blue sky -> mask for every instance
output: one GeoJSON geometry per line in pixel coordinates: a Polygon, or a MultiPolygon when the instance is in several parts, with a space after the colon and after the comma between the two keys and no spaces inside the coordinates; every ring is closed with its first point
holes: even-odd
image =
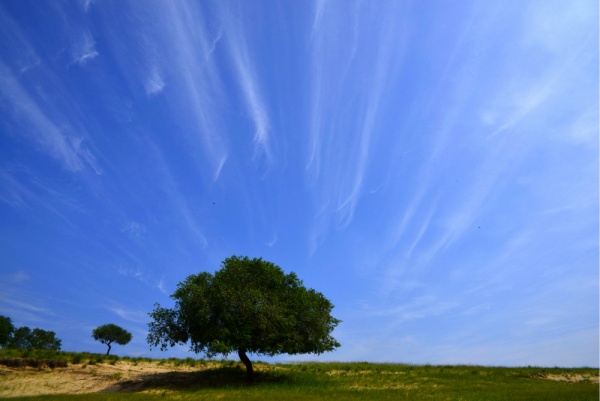
{"type": "Polygon", "coordinates": [[[336,306],[332,314],[343,321],[333,333],[343,347],[322,356],[279,356],[276,360],[355,360],[447,364],[599,366],[598,5],[596,1],[182,1],[0,1],[0,311],[16,324],[56,331],[65,350],[103,352],[105,347],[91,339],[92,328],[112,322],[133,332],[131,344],[113,349],[119,355],[189,356],[186,347],[151,353],[145,339],[153,303],[171,306],[170,293],[190,274],[218,269],[222,260],[234,254],[261,257],[299,275],[306,285],[323,293],[336,306]]]}

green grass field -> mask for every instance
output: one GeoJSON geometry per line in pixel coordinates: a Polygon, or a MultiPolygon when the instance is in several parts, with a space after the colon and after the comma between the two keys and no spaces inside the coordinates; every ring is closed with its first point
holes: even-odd
{"type": "MultiPolygon", "coordinates": [[[[182,360],[154,361],[158,364],[170,363],[174,366],[202,364],[204,370],[181,372],[159,373],[145,376],[143,382],[120,381],[107,392],[77,395],[50,395],[11,398],[18,400],[245,400],[476,400],[598,400],[599,388],[597,381],[598,369],[588,368],[571,369],[557,368],[525,367],[517,368],[470,366],[444,366],[360,363],[317,363],[277,364],[255,363],[256,373],[251,381],[246,380],[243,365],[233,361],[214,362],[190,359],[182,360]]],[[[109,363],[113,360],[136,362],[136,359],[112,357],[107,358],[97,354],[47,353],[26,356],[48,359],[61,359],[70,363],[109,363]]],[[[16,357],[7,354],[2,351],[0,357],[16,357]]]]}

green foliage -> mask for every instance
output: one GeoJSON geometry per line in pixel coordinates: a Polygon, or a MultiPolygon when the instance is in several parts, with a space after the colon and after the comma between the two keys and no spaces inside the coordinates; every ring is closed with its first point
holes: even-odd
{"type": "Polygon", "coordinates": [[[8,345],[11,338],[15,329],[14,325],[12,324],[12,320],[8,317],[4,316],[0,316],[0,348],[4,348],[8,345]]]}
{"type": "Polygon", "coordinates": [[[55,332],[43,330],[38,328],[32,330],[27,326],[15,328],[10,318],[5,316],[0,316],[0,348],[19,349],[35,349],[59,351],[61,348],[61,340],[55,337],[55,332]]]}
{"type": "Polygon", "coordinates": [[[55,338],[55,333],[51,331],[46,331],[41,329],[35,328],[32,332],[31,339],[30,337],[31,348],[36,349],[52,350],[59,351],[61,348],[61,340],[55,338]]]}
{"type": "Polygon", "coordinates": [[[107,345],[108,349],[106,355],[108,355],[111,349],[111,345],[113,342],[120,345],[125,345],[130,342],[132,338],[132,334],[126,330],[114,324],[106,324],[100,326],[93,330],[92,336],[95,340],[107,345]]]}
{"type": "Polygon", "coordinates": [[[15,329],[8,341],[7,348],[18,349],[35,349],[59,351],[61,348],[61,340],[55,337],[55,332],[43,330],[38,328],[31,330],[29,327],[26,326],[15,329]]]}
{"type": "Polygon", "coordinates": [[[15,329],[13,333],[12,337],[9,341],[8,347],[15,349],[28,349],[32,348],[30,338],[31,340],[32,333],[30,328],[26,326],[15,329]]]}
{"type": "Polygon", "coordinates": [[[149,314],[153,320],[149,325],[148,343],[153,347],[159,347],[164,350],[177,344],[190,343],[190,350],[197,353],[204,352],[209,358],[219,354],[226,355],[234,351],[270,355],[285,353],[291,354],[310,353],[318,354],[335,349],[340,344],[329,334],[340,321],[329,315],[334,306],[320,293],[306,288],[294,273],[286,274],[275,264],[259,259],[233,256],[224,260],[220,270],[212,274],[206,272],[190,276],[179,285],[172,297],[177,303],[173,309],[164,308],[157,304],[155,310],[149,314]]]}

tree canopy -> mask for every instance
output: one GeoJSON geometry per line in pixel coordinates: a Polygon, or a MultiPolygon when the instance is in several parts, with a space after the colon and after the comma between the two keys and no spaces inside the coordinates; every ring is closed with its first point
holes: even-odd
{"type": "Polygon", "coordinates": [[[61,340],[56,338],[55,337],[55,332],[43,330],[38,328],[34,328],[31,333],[30,342],[31,348],[35,349],[52,350],[59,351],[61,348],[61,340]]]}
{"type": "Polygon", "coordinates": [[[55,332],[43,330],[38,328],[31,329],[26,326],[15,328],[10,317],[0,316],[0,347],[4,348],[19,349],[33,349],[52,350],[59,351],[61,348],[61,340],[55,337],[55,332]]]}
{"type": "Polygon", "coordinates": [[[0,316],[0,347],[3,348],[7,347],[12,337],[15,328],[10,318],[5,316],[0,316]]]}
{"type": "Polygon", "coordinates": [[[93,330],[92,335],[95,341],[99,341],[104,344],[108,347],[106,355],[108,355],[111,349],[111,345],[113,342],[120,345],[125,345],[130,342],[132,338],[132,334],[126,330],[114,324],[106,324],[100,326],[93,330]]]}
{"type": "Polygon", "coordinates": [[[252,364],[245,353],[269,355],[282,354],[320,353],[331,351],[340,345],[330,334],[340,321],[330,315],[334,305],[320,293],[304,287],[302,281],[293,273],[285,274],[281,268],[260,258],[250,259],[246,257],[233,256],[222,261],[221,269],[212,274],[205,272],[190,276],[178,285],[177,289],[171,296],[175,301],[175,308],[162,308],[158,303],[150,315],[153,320],[149,325],[148,343],[163,350],[178,344],[190,343],[190,350],[196,353],[204,352],[209,358],[218,354],[227,355],[235,350],[247,369],[248,377],[253,373],[252,364]]]}

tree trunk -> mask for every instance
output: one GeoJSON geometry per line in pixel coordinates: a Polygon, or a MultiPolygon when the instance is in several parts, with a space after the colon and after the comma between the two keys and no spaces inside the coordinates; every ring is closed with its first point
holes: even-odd
{"type": "Polygon", "coordinates": [[[111,349],[111,346],[109,342],[107,345],[108,347],[106,355],[108,356],[111,349]]]}
{"type": "Polygon", "coordinates": [[[250,360],[247,356],[244,349],[239,349],[238,351],[238,355],[240,359],[244,364],[247,370],[247,377],[250,378],[253,376],[253,368],[252,364],[250,360]]]}

